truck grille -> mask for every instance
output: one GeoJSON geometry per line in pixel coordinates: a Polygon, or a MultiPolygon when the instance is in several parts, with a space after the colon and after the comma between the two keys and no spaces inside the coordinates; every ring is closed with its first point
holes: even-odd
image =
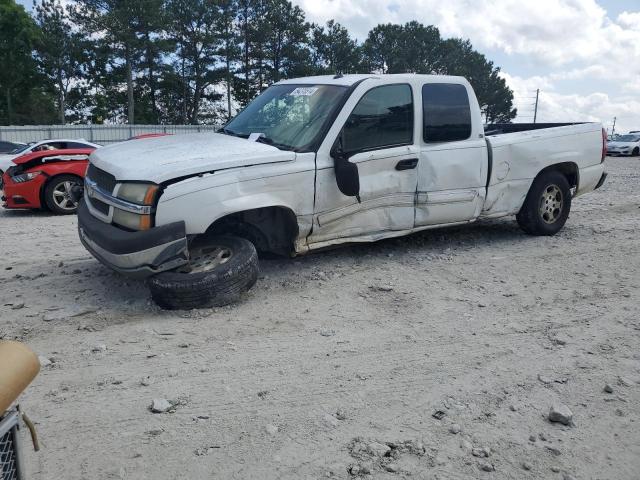
{"type": "Polygon", "coordinates": [[[92,164],[89,165],[86,176],[95,182],[98,186],[100,188],[110,193],[112,193],[116,185],[116,180],[114,176],[96,167],[92,164]]]}
{"type": "Polygon", "coordinates": [[[0,479],[7,480],[17,480],[22,478],[21,474],[18,439],[17,431],[18,427],[18,415],[15,410],[11,410],[5,417],[0,416],[0,479]]]}
{"type": "Polygon", "coordinates": [[[97,199],[91,197],[90,202],[91,204],[94,208],[105,216],[109,214],[109,205],[97,199]]]}

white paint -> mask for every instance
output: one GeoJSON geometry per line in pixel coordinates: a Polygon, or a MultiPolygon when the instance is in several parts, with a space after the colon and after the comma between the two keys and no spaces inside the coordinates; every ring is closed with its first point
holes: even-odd
{"type": "Polygon", "coordinates": [[[295,160],[295,153],[280,150],[275,147],[250,141],[245,139],[216,133],[195,133],[191,134],[149,138],[107,146],[95,151],[91,156],[91,162],[98,167],[112,174],[119,180],[141,180],[159,183],[179,177],[210,171],[214,171],[237,167],[295,160]]]}
{"type": "Polygon", "coordinates": [[[480,216],[493,217],[514,214],[519,210],[534,178],[543,168],[556,163],[573,162],[580,168],[579,194],[592,190],[605,169],[600,162],[602,137],[600,124],[585,124],[501,135],[485,139],[479,108],[472,88],[464,78],[421,75],[383,75],[377,76],[316,77],[289,80],[280,83],[311,84],[315,83],[349,85],[361,80],[330,128],[317,153],[295,153],[240,138],[217,134],[199,134],[153,138],[104,148],[92,154],[91,161],[120,180],[140,180],[158,183],[186,176],[193,176],[167,186],[157,206],[156,225],[185,220],[188,235],[201,234],[215,221],[229,214],[264,207],[277,206],[290,209],[298,219],[300,233],[294,244],[297,253],[344,242],[373,241],[440,226],[472,222],[480,216]],[[360,153],[349,159],[360,168],[361,202],[343,195],[337,188],[330,150],[349,115],[362,96],[372,88],[395,83],[409,84],[413,90],[415,121],[413,144],[360,153]],[[472,133],[468,140],[427,145],[422,138],[422,85],[434,82],[444,82],[464,85],[468,92],[472,108],[472,133]],[[400,160],[419,158],[417,169],[399,171],[394,168],[400,160]],[[487,192],[488,156],[487,141],[492,149],[494,165],[487,192]]]}

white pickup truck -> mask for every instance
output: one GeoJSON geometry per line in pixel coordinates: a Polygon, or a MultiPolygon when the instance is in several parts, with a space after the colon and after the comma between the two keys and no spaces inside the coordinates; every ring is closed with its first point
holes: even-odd
{"type": "Polygon", "coordinates": [[[561,230],[569,214],[572,197],[597,189],[605,180],[606,135],[599,123],[540,125],[506,124],[484,128],[478,103],[471,85],[462,77],[405,74],[326,76],[284,80],[267,89],[217,133],[194,134],[146,139],[101,148],[92,153],[79,212],[79,233],[82,243],[101,262],[119,272],[139,278],[148,277],[153,299],[164,308],[195,308],[232,303],[255,283],[259,267],[256,250],[296,255],[341,243],[374,241],[432,228],[468,223],[480,218],[514,215],[525,233],[550,236],[561,230]]]}

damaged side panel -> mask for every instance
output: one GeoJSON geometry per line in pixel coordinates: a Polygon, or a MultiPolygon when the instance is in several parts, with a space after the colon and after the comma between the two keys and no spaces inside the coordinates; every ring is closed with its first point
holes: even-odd
{"type": "MultiPolygon", "coordinates": [[[[230,222],[242,220],[250,224],[258,222],[266,237],[270,237],[268,224],[285,221],[289,217],[295,218],[296,228],[287,227],[288,231],[296,231],[295,238],[291,239],[297,252],[306,252],[306,238],[312,228],[315,157],[314,153],[299,153],[295,162],[238,168],[197,175],[166,186],[157,206],[156,225],[162,225],[184,220],[186,224],[186,231],[188,235],[204,234],[216,223],[226,219],[230,222]],[[280,209],[292,215],[267,214],[261,209],[280,209]],[[187,210],[190,214],[184,215],[187,210]]],[[[281,228],[279,224],[272,227],[274,229],[281,228]]]]}
{"type": "MultiPolygon", "coordinates": [[[[545,135],[543,130],[514,133],[487,137],[487,141],[492,151],[492,167],[487,196],[481,216],[492,217],[516,214],[521,208],[531,185],[538,174],[544,169],[554,165],[562,166],[569,171],[575,171],[577,176],[583,171],[585,159],[599,158],[601,146],[593,132],[594,126],[587,124],[570,127],[573,131],[571,135],[563,134],[561,127],[556,135],[545,135]]],[[[599,164],[594,170],[601,171],[599,164]]],[[[583,191],[583,186],[578,187],[583,191]]]]}

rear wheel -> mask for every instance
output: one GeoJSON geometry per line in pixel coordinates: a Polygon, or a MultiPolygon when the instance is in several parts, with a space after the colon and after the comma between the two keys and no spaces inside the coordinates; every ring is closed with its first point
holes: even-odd
{"type": "Polygon", "coordinates": [[[259,269],[257,252],[253,244],[242,238],[230,236],[220,236],[197,240],[190,248],[190,263],[176,270],[161,273],[150,278],[148,282],[153,300],[163,309],[187,309],[217,307],[236,302],[256,283],[259,269]]]}
{"type": "Polygon", "coordinates": [[[79,177],[71,175],[59,175],[50,180],[45,189],[44,196],[45,203],[49,210],[58,214],[72,214],[76,213],[78,206],[78,202],[74,200],[72,193],[74,187],[82,185],[82,181],[79,177]]]}
{"type": "Polygon", "coordinates": [[[640,147],[636,147],[632,152],[632,156],[639,156],[640,154],[640,147]]]}
{"type": "Polygon", "coordinates": [[[519,226],[527,233],[531,235],[555,235],[564,225],[569,215],[571,206],[571,193],[569,184],[565,176],[556,171],[549,171],[542,174],[535,179],[528,193],[520,212],[516,216],[519,226]]]}

